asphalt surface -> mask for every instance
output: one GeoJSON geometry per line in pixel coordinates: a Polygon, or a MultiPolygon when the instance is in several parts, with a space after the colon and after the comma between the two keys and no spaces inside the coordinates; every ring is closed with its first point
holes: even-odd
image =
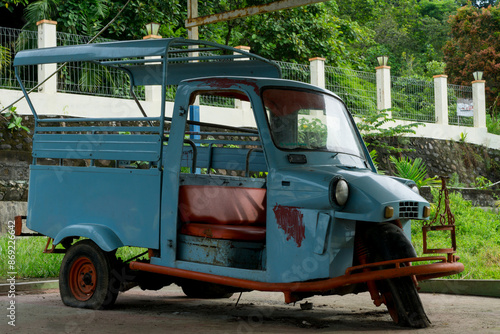
{"type": "Polygon", "coordinates": [[[356,295],[316,297],[306,299],[313,304],[312,310],[302,310],[299,304],[285,304],[281,293],[244,292],[236,306],[239,293],[228,299],[212,300],[200,300],[187,298],[177,286],[173,285],[158,291],[145,291],[135,288],[120,295],[113,309],[104,311],[77,309],[63,306],[57,289],[46,290],[42,292],[19,291],[11,298],[4,292],[0,297],[0,304],[4,314],[1,318],[0,333],[184,333],[346,333],[356,333],[360,332],[383,333],[500,333],[500,298],[447,295],[425,293],[420,295],[432,324],[431,328],[415,330],[400,327],[393,324],[388,313],[384,307],[375,307],[367,293],[356,295]],[[12,323],[12,310],[7,309],[15,299],[14,320],[12,323]]]}

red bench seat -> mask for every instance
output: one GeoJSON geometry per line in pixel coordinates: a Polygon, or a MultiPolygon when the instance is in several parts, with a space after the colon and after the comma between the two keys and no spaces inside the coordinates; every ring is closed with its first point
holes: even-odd
{"type": "Polygon", "coordinates": [[[237,187],[185,185],[180,187],[179,198],[179,211],[182,222],[180,233],[186,235],[220,239],[250,241],[264,241],[266,233],[265,227],[266,215],[266,189],[237,187]]]}
{"type": "Polygon", "coordinates": [[[266,233],[265,227],[259,226],[224,225],[206,224],[199,223],[187,223],[182,225],[181,230],[181,234],[195,236],[210,238],[231,240],[252,241],[265,241],[266,233]]]}

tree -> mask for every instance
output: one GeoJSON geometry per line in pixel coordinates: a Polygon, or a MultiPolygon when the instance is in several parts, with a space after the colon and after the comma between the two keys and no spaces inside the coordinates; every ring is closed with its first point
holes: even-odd
{"type": "Polygon", "coordinates": [[[490,112],[491,116],[497,116],[500,105],[500,99],[498,99],[500,92],[500,5],[479,9],[469,5],[461,8],[458,11],[450,20],[452,32],[452,38],[446,44],[444,51],[444,59],[446,63],[446,71],[452,83],[462,85],[470,85],[472,78],[472,72],[479,70],[483,70],[486,83],[487,102],[490,107],[490,112]]]}
{"type": "Polygon", "coordinates": [[[498,0],[472,0],[470,1],[473,6],[481,8],[485,8],[489,6],[494,6],[498,4],[498,0]]]}
{"type": "Polygon", "coordinates": [[[326,3],[322,3],[249,17],[240,25],[236,34],[237,40],[242,44],[249,45],[253,52],[272,59],[302,63],[307,63],[309,58],[320,56],[325,57],[331,65],[340,65],[347,66],[358,63],[362,65],[365,56],[360,52],[358,54],[353,46],[357,43],[372,44],[371,31],[350,20],[339,18],[337,6],[334,0],[326,3]]]}
{"type": "MultiPolygon", "coordinates": [[[[37,21],[44,19],[50,19],[58,22],[58,31],[89,36],[93,36],[118,13],[128,0],[118,0],[114,1],[98,0],[81,1],[75,0],[39,0],[29,4],[25,11],[26,24],[24,29],[35,30],[37,21]]],[[[157,22],[162,24],[160,34],[167,37],[175,37],[184,33],[183,20],[185,16],[186,6],[185,1],[179,0],[166,1],[156,0],[132,0],[117,20],[108,29],[103,35],[103,37],[122,40],[127,39],[139,39],[146,35],[145,25],[150,22],[157,22]]]]}
{"type": "Polygon", "coordinates": [[[28,4],[28,0],[1,0],[0,3],[0,7],[4,7],[12,11],[15,6],[22,5],[26,5],[28,4]]]}

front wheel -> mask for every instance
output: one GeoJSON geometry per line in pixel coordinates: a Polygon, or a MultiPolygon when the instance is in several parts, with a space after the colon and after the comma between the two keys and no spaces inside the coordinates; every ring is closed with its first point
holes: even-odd
{"type": "Polygon", "coordinates": [[[87,239],[78,242],[70,247],[63,259],[60,270],[59,283],[61,298],[64,304],[72,307],[96,309],[103,309],[112,306],[116,300],[120,287],[120,282],[113,274],[115,259],[114,254],[109,252],[105,252],[98,247],[93,241],[87,239]]]}
{"type": "MultiPolygon", "coordinates": [[[[391,223],[362,223],[357,226],[357,254],[359,263],[371,263],[399,259],[417,257],[416,253],[410,241],[405,235],[401,228],[391,223]]],[[[415,285],[411,277],[399,277],[397,278],[381,280],[376,282],[376,286],[383,298],[391,317],[396,324],[407,327],[420,328],[424,328],[429,326],[430,322],[426,314],[415,285]]]]}
{"type": "Polygon", "coordinates": [[[430,322],[425,312],[420,298],[416,289],[415,285],[410,277],[401,277],[397,278],[389,279],[378,282],[378,286],[381,293],[384,298],[386,305],[393,322],[401,326],[417,328],[425,328],[430,326],[430,322]]]}

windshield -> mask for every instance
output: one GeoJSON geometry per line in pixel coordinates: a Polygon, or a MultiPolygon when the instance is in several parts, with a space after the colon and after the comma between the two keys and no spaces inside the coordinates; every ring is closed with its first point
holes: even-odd
{"type": "Polygon", "coordinates": [[[354,130],[353,125],[342,102],[332,96],[315,92],[273,88],[265,90],[262,95],[267,114],[272,136],[275,144],[279,148],[289,150],[318,150],[349,154],[364,158],[362,147],[354,130]]]}

